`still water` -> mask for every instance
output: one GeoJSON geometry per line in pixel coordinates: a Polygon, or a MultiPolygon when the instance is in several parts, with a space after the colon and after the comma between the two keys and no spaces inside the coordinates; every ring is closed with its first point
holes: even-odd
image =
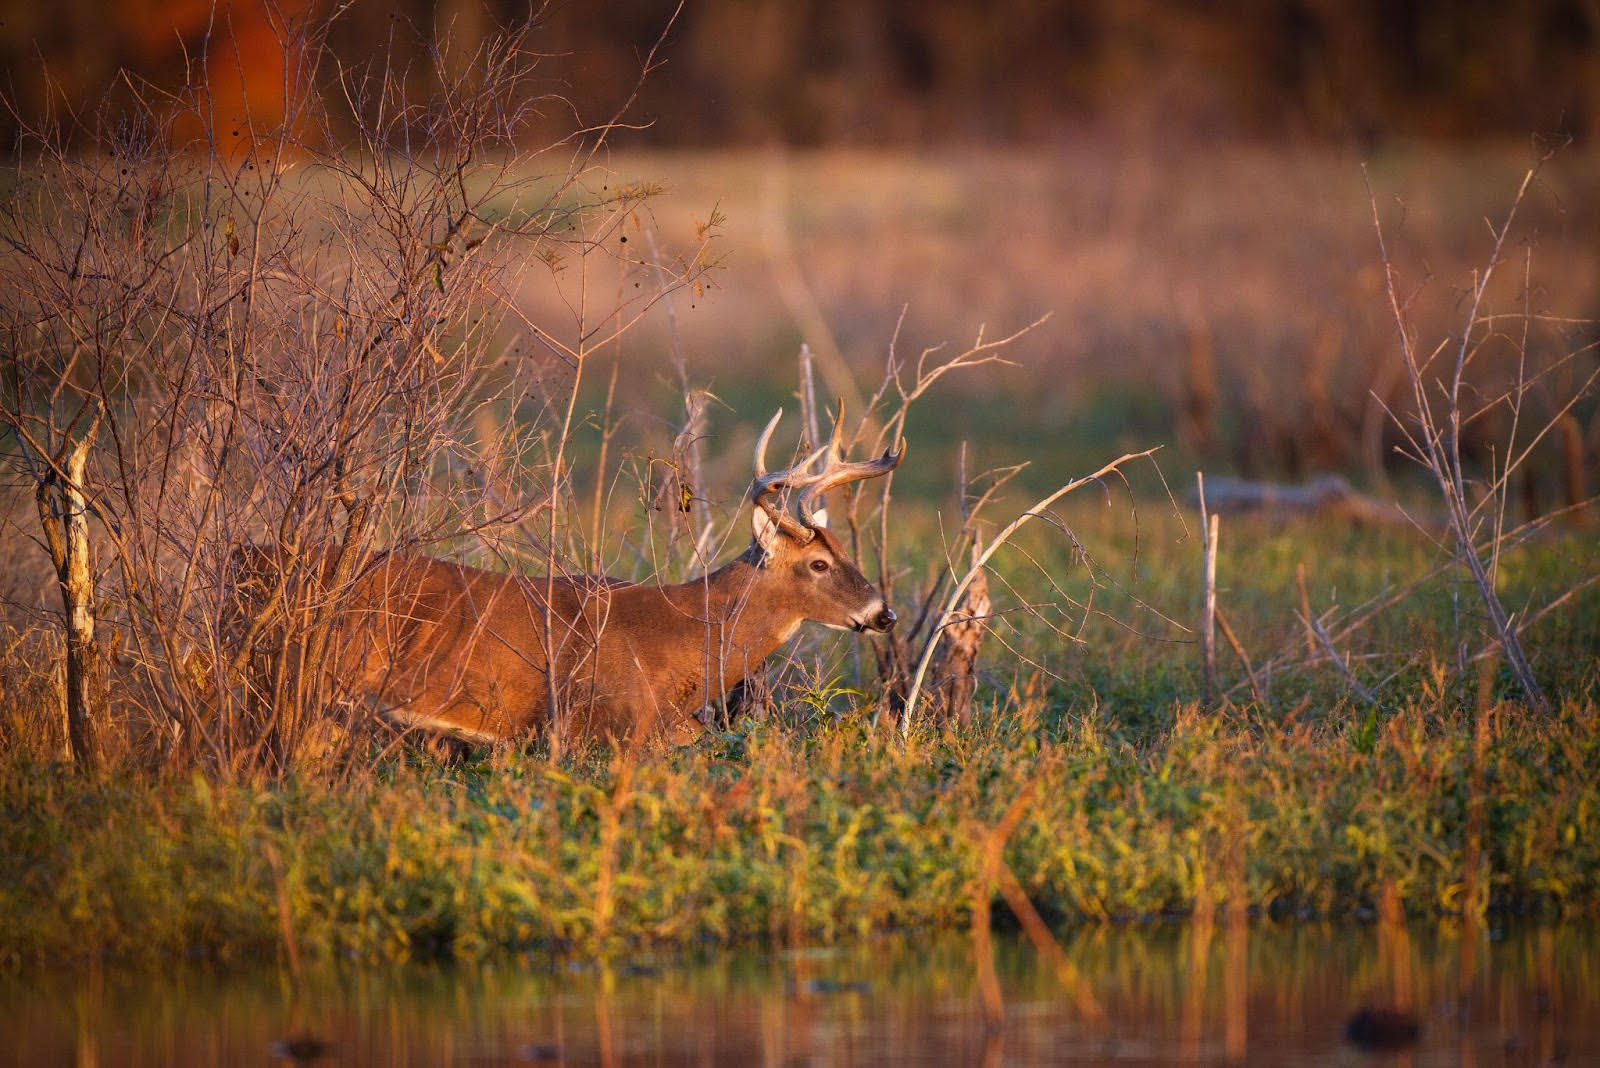
{"type": "Polygon", "coordinates": [[[1064,938],[1065,965],[1052,964],[1021,936],[996,936],[993,952],[1005,1014],[1000,1030],[988,1029],[970,939],[887,939],[847,950],[720,953],[705,960],[634,958],[603,968],[543,961],[488,967],[309,971],[298,979],[276,966],[227,973],[176,967],[157,974],[114,972],[0,977],[0,1063],[79,1066],[268,1064],[300,1054],[325,1065],[482,1065],[522,1063],[648,1065],[1136,1064],[1401,1065],[1600,1064],[1600,930],[1591,925],[1493,927],[1479,933],[1370,925],[1260,924],[1209,929],[1173,924],[1089,928],[1064,938]],[[1370,1036],[1394,1038],[1394,1049],[1367,1049],[1346,1037],[1353,1018],[1370,1036]],[[1396,1012],[1358,1017],[1364,1006],[1396,1012]],[[1388,1020],[1402,1024],[1398,1036],[1382,1030],[1388,1020]]]}

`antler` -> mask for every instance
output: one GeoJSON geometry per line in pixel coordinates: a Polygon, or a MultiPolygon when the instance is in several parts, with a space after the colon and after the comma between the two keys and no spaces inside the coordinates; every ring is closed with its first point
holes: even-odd
{"type": "Polygon", "coordinates": [[[803,524],[780,508],[773,498],[780,490],[805,488],[822,477],[822,473],[805,475],[801,473],[826,453],[831,446],[822,447],[800,462],[789,468],[770,473],[766,471],[764,458],[767,445],[783,413],[779,407],[758,439],[755,450],[755,478],[751,492],[751,498],[755,506],[762,508],[783,532],[802,544],[808,543],[814,536],[814,530],[810,522],[803,524]]]}
{"type": "Polygon", "coordinates": [[[781,407],[772,417],[757,442],[755,456],[755,480],[752,490],[752,499],[756,505],[764,509],[784,532],[803,544],[809,542],[820,524],[815,517],[816,502],[832,488],[888,473],[898,466],[905,454],[906,446],[902,438],[897,450],[891,447],[875,461],[842,462],[843,404],[841,400],[829,443],[792,467],[767,474],[764,462],[765,449],[782,414],[781,407]],[[800,490],[796,505],[799,516],[798,520],[779,509],[771,497],[781,489],[800,490]],[[825,455],[827,459],[821,471],[808,474],[801,473],[825,455]]]}
{"type": "Polygon", "coordinates": [[[816,478],[808,482],[797,500],[797,508],[801,520],[809,529],[818,525],[814,518],[814,503],[832,488],[849,483],[883,475],[897,467],[905,455],[906,445],[902,437],[898,450],[889,447],[877,460],[850,462],[842,462],[842,429],[844,414],[842,398],[839,402],[830,442],[827,447],[828,459],[823,469],[816,478]]]}

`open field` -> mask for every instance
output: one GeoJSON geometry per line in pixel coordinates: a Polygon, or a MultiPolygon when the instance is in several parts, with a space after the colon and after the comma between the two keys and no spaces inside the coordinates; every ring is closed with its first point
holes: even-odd
{"type": "MultiPolygon", "coordinates": [[[[1428,347],[1461,331],[1465,288],[1490,259],[1490,224],[1501,225],[1536,151],[1527,145],[1393,146],[1369,158],[1318,147],[1172,147],[1088,139],[1026,151],[624,154],[607,161],[611,182],[659,181],[668,193],[640,218],[680,244],[716,210],[724,217],[717,246],[724,268],[622,348],[626,392],[660,418],[677,394],[663,354],[677,348],[697,378],[736,406],[741,421],[791,390],[793,357],[802,340],[818,351],[824,385],[839,396],[862,396],[877,384],[894,338],[902,362],[932,345],[964,345],[983,327],[992,338],[1052,316],[1009,350],[1018,366],[970,377],[928,400],[914,416],[919,442],[970,440],[995,464],[1058,459],[1080,467],[1110,451],[1166,445],[1165,464],[1281,476],[1340,469],[1377,481],[1404,469],[1390,453],[1395,437],[1372,392],[1401,411],[1408,406],[1363,168],[1367,168],[1413,328],[1428,347]]],[[[1600,282],[1600,168],[1592,154],[1570,149],[1544,164],[1508,238],[1506,261],[1483,309],[1504,339],[1516,338],[1529,315],[1529,372],[1583,351],[1568,377],[1593,364],[1600,282]]],[[[1508,380],[1509,345],[1480,358],[1478,387],[1487,392],[1508,380]]],[[[1593,398],[1582,408],[1591,470],[1600,462],[1600,436],[1593,398]]],[[[1555,494],[1555,459],[1538,456],[1547,503],[1555,494]]],[[[1501,425],[1485,420],[1475,446],[1486,451],[1501,425]]],[[[1038,489],[1055,485],[1054,471],[1038,475],[1038,489]]],[[[548,316],[557,306],[533,297],[548,316]]]]}

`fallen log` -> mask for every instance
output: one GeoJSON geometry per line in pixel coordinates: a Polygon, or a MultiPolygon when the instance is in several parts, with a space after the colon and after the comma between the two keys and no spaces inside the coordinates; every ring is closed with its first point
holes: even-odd
{"type": "MultiPolygon", "coordinates": [[[[1227,514],[1267,513],[1287,515],[1315,515],[1341,518],[1358,523],[1374,525],[1428,526],[1428,520],[1408,513],[1398,505],[1357,491],[1342,475],[1326,474],[1299,485],[1248,480],[1226,476],[1207,476],[1205,480],[1205,504],[1209,511],[1227,514]]],[[[1191,503],[1197,502],[1197,494],[1190,492],[1191,503]]]]}

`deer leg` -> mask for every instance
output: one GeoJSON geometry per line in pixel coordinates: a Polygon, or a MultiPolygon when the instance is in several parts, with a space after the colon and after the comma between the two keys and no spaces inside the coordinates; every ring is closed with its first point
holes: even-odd
{"type": "Polygon", "coordinates": [[[476,744],[493,744],[507,739],[511,731],[497,705],[479,700],[469,692],[462,692],[432,711],[421,711],[413,705],[400,705],[382,709],[381,714],[400,729],[419,729],[438,733],[476,744]]]}

